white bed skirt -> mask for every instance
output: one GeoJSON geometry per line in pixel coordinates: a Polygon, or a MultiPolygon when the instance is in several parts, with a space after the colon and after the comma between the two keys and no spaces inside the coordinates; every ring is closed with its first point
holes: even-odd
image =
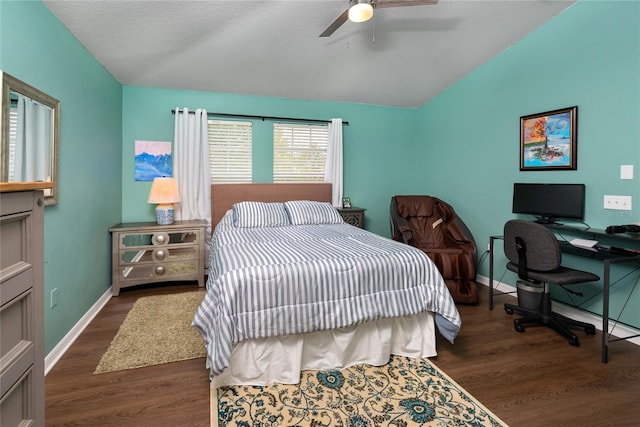
{"type": "Polygon", "coordinates": [[[434,319],[433,313],[423,312],[413,316],[381,320],[347,328],[296,335],[258,339],[241,342],[234,347],[229,367],[220,375],[214,378],[211,383],[212,388],[228,385],[265,385],[271,382],[290,384],[299,384],[301,371],[306,369],[321,370],[340,369],[357,364],[364,363],[378,366],[386,364],[392,354],[413,357],[432,357],[436,355],[436,345],[434,319]]]}

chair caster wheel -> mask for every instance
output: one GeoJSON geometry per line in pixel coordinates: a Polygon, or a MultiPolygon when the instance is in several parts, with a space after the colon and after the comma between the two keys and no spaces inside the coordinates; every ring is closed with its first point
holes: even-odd
{"type": "Polygon", "coordinates": [[[578,338],[574,336],[574,337],[569,338],[569,344],[573,346],[580,346],[580,344],[578,338]]]}
{"type": "Polygon", "coordinates": [[[505,312],[510,315],[512,315],[514,313],[513,309],[510,308],[505,306],[505,312]]]}
{"type": "Polygon", "coordinates": [[[521,324],[514,322],[514,329],[518,332],[523,333],[521,332],[525,332],[525,328],[521,324]]]}
{"type": "Polygon", "coordinates": [[[589,326],[584,328],[586,334],[590,335],[594,335],[596,334],[596,330],[594,326],[589,326]]]}

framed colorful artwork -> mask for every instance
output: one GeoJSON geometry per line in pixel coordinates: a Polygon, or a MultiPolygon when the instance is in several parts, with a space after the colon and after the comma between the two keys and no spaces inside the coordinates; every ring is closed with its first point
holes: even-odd
{"type": "Polygon", "coordinates": [[[577,170],[577,106],[535,114],[520,117],[520,171],[539,170],[577,170]]]}

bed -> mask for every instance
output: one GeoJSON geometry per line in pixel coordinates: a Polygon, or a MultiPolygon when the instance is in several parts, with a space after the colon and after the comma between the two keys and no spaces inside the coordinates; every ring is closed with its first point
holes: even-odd
{"type": "Polygon", "coordinates": [[[211,237],[207,291],[192,323],[203,337],[207,348],[207,362],[213,387],[236,384],[264,385],[270,382],[298,383],[301,369],[337,369],[360,363],[384,365],[392,354],[416,357],[436,356],[436,330],[453,343],[462,321],[437,267],[421,251],[345,223],[331,204],[331,184],[213,184],[211,192],[213,233],[211,237]]]}

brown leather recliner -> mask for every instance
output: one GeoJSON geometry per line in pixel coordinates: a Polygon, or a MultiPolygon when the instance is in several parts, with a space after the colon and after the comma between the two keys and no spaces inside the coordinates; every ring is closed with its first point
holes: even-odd
{"type": "Polygon", "coordinates": [[[456,303],[467,304],[479,304],[478,290],[476,282],[477,259],[477,250],[473,236],[468,228],[449,204],[437,198],[425,195],[397,195],[391,198],[390,212],[392,239],[402,242],[423,250],[433,260],[445,280],[447,286],[456,303]]]}

